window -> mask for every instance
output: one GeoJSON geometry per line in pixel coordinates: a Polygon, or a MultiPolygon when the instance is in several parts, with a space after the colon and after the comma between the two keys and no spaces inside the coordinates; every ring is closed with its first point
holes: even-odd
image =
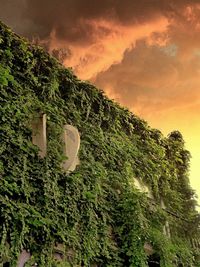
{"type": "Polygon", "coordinates": [[[134,184],[136,188],[140,191],[144,193],[147,193],[148,198],[153,199],[154,199],[154,198],[151,191],[148,187],[149,186],[147,186],[140,180],[136,178],[134,178],[134,184]]]}
{"type": "Polygon", "coordinates": [[[23,250],[20,255],[18,259],[18,262],[17,267],[24,267],[26,262],[30,259],[31,256],[30,253],[25,250],[23,250]]]}
{"type": "Polygon", "coordinates": [[[145,242],[144,246],[144,250],[147,256],[149,256],[153,254],[154,252],[152,245],[146,242],[145,242]]]}
{"type": "MultiPolygon", "coordinates": [[[[163,231],[166,236],[170,238],[171,235],[170,230],[169,222],[167,221],[166,220],[164,227],[163,226],[163,231]]],[[[160,205],[163,210],[166,210],[166,207],[162,199],[161,198],[160,205]]]]}
{"type": "Polygon", "coordinates": [[[74,127],[70,125],[65,125],[64,128],[63,136],[64,146],[64,155],[68,158],[64,161],[63,166],[64,170],[69,171],[74,171],[77,165],[79,164],[78,153],[80,146],[80,136],[78,130],[74,127]]]}
{"type": "Polygon", "coordinates": [[[46,114],[38,114],[38,116],[35,116],[32,123],[32,141],[34,145],[38,146],[39,150],[39,154],[43,159],[46,155],[46,114]]]}
{"type": "Polygon", "coordinates": [[[160,265],[160,256],[157,254],[155,253],[151,255],[148,257],[148,266],[150,267],[154,267],[158,266],[159,267],[160,265]]]}

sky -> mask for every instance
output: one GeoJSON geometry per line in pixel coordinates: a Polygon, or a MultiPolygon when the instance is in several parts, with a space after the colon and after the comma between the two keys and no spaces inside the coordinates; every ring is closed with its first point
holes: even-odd
{"type": "Polygon", "coordinates": [[[0,19],[9,26],[17,33],[28,38],[34,42],[42,45],[51,53],[59,58],[65,66],[72,67],[79,78],[90,81],[105,91],[107,95],[129,109],[135,114],[148,121],[149,125],[162,131],[167,136],[172,130],[179,130],[183,134],[186,144],[186,148],[192,153],[190,176],[191,184],[200,198],[200,180],[199,175],[200,153],[200,126],[199,122],[200,106],[200,0],[194,0],[96,0],[0,0],[0,19]]]}

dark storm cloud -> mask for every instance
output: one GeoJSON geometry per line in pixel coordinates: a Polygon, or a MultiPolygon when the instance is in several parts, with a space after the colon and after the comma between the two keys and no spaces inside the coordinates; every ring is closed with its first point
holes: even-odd
{"type": "MultiPolygon", "coordinates": [[[[88,39],[92,36],[92,29],[89,25],[81,23],[81,19],[85,19],[89,20],[96,19],[108,19],[115,20],[123,24],[136,23],[145,22],[152,19],[156,14],[172,15],[178,10],[176,9],[195,1],[179,0],[143,0],[139,1],[127,0],[83,0],[42,0],[44,1],[36,0],[26,0],[26,7],[24,11],[24,16],[30,19],[34,25],[38,26],[39,32],[38,32],[41,38],[47,37],[50,33],[53,27],[55,27],[57,38],[62,39],[66,39],[72,41],[83,41],[83,38],[88,39]]],[[[35,27],[27,33],[28,34],[35,34],[35,27]]]]}
{"type": "Polygon", "coordinates": [[[168,16],[173,16],[178,10],[184,6],[198,1],[192,0],[141,0],[139,1],[127,0],[70,0],[5,0],[0,0],[0,17],[20,34],[24,34],[29,37],[38,36],[42,39],[48,38],[54,28],[57,39],[63,39],[72,42],[86,42],[93,37],[93,29],[89,23],[83,23],[82,20],[89,20],[100,19],[113,20],[124,25],[129,24],[147,22],[157,15],[160,14],[168,16]]]}

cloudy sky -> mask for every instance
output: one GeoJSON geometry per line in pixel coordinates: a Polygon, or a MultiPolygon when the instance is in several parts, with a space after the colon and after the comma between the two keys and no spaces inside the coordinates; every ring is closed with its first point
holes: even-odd
{"type": "Polygon", "coordinates": [[[185,138],[187,148],[192,152],[191,171],[191,183],[200,197],[200,180],[199,175],[200,153],[200,126],[199,122],[200,106],[200,0],[195,0],[97,0],[0,0],[0,19],[18,33],[45,46],[48,51],[58,56],[64,65],[71,67],[80,78],[91,81],[104,90],[108,96],[116,100],[144,119],[148,121],[151,126],[159,129],[166,135],[173,130],[180,130],[185,138]]]}

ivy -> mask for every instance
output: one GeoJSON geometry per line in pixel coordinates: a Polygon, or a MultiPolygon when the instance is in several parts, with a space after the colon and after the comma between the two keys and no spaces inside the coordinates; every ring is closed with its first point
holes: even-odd
{"type": "Polygon", "coordinates": [[[70,69],[66,69],[39,47],[32,46],[26,41],[12,33],[5,25],[0,24],[0,144],[0,262],[8,261],[14,267],[22,249],[30,250],[32,257],[27,266],[31,266],[35,261],[40,266],[100,266],[104,267],[139,266],[147,266],[148,258],[144,251],[144,244],[152,245],[155,254],[159,256],[162,267],[174,266],[174,261],[185,266],[198,266],[199,253],[191,247],[191,239],[199,237],[199,215],[195,209],[196,202],[195,193],[189,183],[189,166],[190,154],[184,147],[184,142],[181,133],[175,130],[166,138],[157,130],[150,128],[147,123],[106,97],[103,92],[90,84],[79,80],[70,69]],[[63,124],[73,124],[79,130],[81,137],[81,145],[79,155],[81,164],[73,172],[66,174],[61,168],[63,159],[62,144],[60,140],[63,124]],[[31,137],[32,132],[31,125],[34,115],[39,112],[47,114],[47,156],[43,159],[38,156],[38,148],[32,144],[31,137]],[[135,177],[148,186],[154,197],[153,202],[146,194],[137,190],[134,184],[135,177]],[[65,262],[58,262],[53,257],[56,244],[63,244],[65,262]],[[171,238],[165,236],[162,230],[167,220],[170,226],[171,238]],[[161,200],[165,203],[166,209],[160,208],[161,200]]]}

